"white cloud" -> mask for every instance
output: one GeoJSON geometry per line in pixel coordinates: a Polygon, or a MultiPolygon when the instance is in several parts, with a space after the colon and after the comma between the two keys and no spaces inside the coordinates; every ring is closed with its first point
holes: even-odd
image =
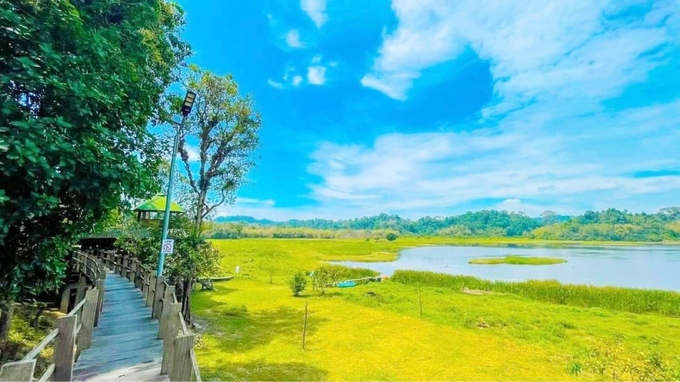
{"type": "Polygon", "coordinates": [[[307,80],[310,84],[319,85],[323,85],[327,79],[325,78],[326,72],[326,67],[322,66],[309,66],[307,74],[307,80]]]}
{"type": "Polygon", "coordinates": [[[272,199],[265,199],[265,200],[250,198],[246,198],[240,197],[236,199],[236,205],[244,205],[269,207],[273,207],[275,205],[275,201],[272,199]]]}
{"type": "MultiPolygon", "coordinates": [[[[471,132],[449,132],[382,135],[370,146],[323,142],[312,155],[313,162],[307,171],[322,178],[324,182],[311,186],[312,196],[322,205],[362,216],[368,211],[381,212],[388,211],[416,217],[428,213],[437,215],[469,202],[482,199],[501,200],[494,208],[525,212],[534,216],[542,210],[551,209],[564,213],[575,213],[605,202],[610,206],[627,207],[627,203],[638,196],[671,195],[680,187],[680,177],[632,178],[632,173],[649,168],[662,158],[665,165],[680,167],[680,158],[670,155],[680,140],[680,133],[672,129],[680,123],[680,116],[675,112],[680,106],[680,101],[670,104],[602,114],[598,116],[574,116],[562,122],[569,126],[578,126],[573,135],[542,128],[542,123],[527,126],[525,120],[518,121],[519,127],[507,122],[505,131],[499,127],[475,130],[471,132]],[[590,134],[601,126],[609,126],[599,135],[590,134]]],[[[544,123],[549,126],[555,121],[549,120],[544,123]]]]}
{"type": "Polygon", "coordinates": [[[188,155],[189,161],[190,162],[196,162],[200,160],[200,154],[198,148],[195,147],[189,144],[185,144],[184,148],[186,149],[188,155]]]}
{"type": "Polygon", "coordinates": [[[269,85],[277,89],[281,89],[283,88],[283,84],[272,80],[270,79],[268,79],[267,82],[269,85]]]}
{"type": "Polygon", "coordinates": [[[289,47],[294,48],[299,48],[303,46],[304,45],[301,41],[300,39],[300,35],[298,30],[290,30],[286,35],[286,42],[289,47]]]}
{"type": "Polygon", "coordinates": [[[292,79],[292,83],[294,86],[298,86],[302,83],[303,79],[303,77],[299,75],[294,75],[292,79]]]}
{"type": "Polygon", "coordinates": [[[319,29],[327,21],[326,6],[326,0],[301,0],[300,5],[301,9],[309,16],[319,29]]]}
{"type": "MultiPolygon", "coordinates": [[[[362,85],[374,88],[395,99],[405,99],[408,91],[424,69],[454,59],[467,47],[471,47],[481,58],[490,62],[498,104],[488,111],[507,111],[536,100],[536,96],[551,99],[557,92],[560,97],[603,96],[615,94],[632,81],[644,80],[648,70],[656,64],[654,57],[640,57],[641,53],[660,46],[669,38],[666,29],[657,25],[658,21],[639,22],[616,27],[606,23],[605,12],[615,12],[619,2],[597,1],[561,1],[548,3],[538,0],[518,2],[490,1],[467,1],[445,2],[434,0],[394,0],[392,6],[398,19],[398,27],[392,34],[386,34],[372,69],[362,80],[362,85]]],[[[655,18],[659,19],[680,12],[678,3],[658,1],[655,18]]]]}

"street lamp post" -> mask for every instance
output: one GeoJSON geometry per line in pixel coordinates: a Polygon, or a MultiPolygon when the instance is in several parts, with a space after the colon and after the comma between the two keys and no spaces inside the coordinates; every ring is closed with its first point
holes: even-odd
{"type": "Polygon", "coordinates": [[[182,119],[175,135],[172,154],[171,158],[169,179],[166,197],[165,212],[163,223],[161,248],[157,268],[157,276],[162,276],[163,272],[165,253],[163,249],[163,244],[167,237],[170,215],[170,211],[174,171],[177,151],[181,132],[186,119],[191,111],[197,94],[191,91],[187,91],[184,101],[181,108],[182,119]]]}

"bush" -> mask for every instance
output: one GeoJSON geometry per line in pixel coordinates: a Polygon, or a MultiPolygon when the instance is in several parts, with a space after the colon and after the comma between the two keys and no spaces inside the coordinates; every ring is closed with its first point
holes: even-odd
{"type": "Polygon", "coordinates": [[[394,233],[389,233],[386,235],[386,239],[389,241],[393,241],[397,239],[399,237],[394,233]]]}
{"type": "Polygon", "coordinates": [[[290,286],[291,290],[295,296],[299,296],[301,292],[305,289],[307,284],[307,280],[305,274],[302,272],[297,272],[290,280],[290,286]]]}

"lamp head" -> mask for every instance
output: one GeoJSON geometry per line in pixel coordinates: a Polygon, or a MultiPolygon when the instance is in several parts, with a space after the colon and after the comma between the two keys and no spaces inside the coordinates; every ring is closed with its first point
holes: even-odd
{"type": "Polygon", "coordinates": [[[191,111],[196,97],[196,93],[191,91],[187,91],[186,95],[181,108],[181,113],[183,116],[187,116],[191,111]]]}

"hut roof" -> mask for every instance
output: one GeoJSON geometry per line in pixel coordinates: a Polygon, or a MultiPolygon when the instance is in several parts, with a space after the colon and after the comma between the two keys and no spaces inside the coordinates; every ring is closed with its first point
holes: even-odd
{"type": "MultiPolygon", "coordinates": [[[[166,211],[165,210],[166,200],[166,195],[159,194],[144,202],[135,208],[134,211],[162,212],[166,211]]],[[[174,202],[171,202],[170,211],[171,212],[183,213],[184,211],[181,206],[174,202]]]]}

